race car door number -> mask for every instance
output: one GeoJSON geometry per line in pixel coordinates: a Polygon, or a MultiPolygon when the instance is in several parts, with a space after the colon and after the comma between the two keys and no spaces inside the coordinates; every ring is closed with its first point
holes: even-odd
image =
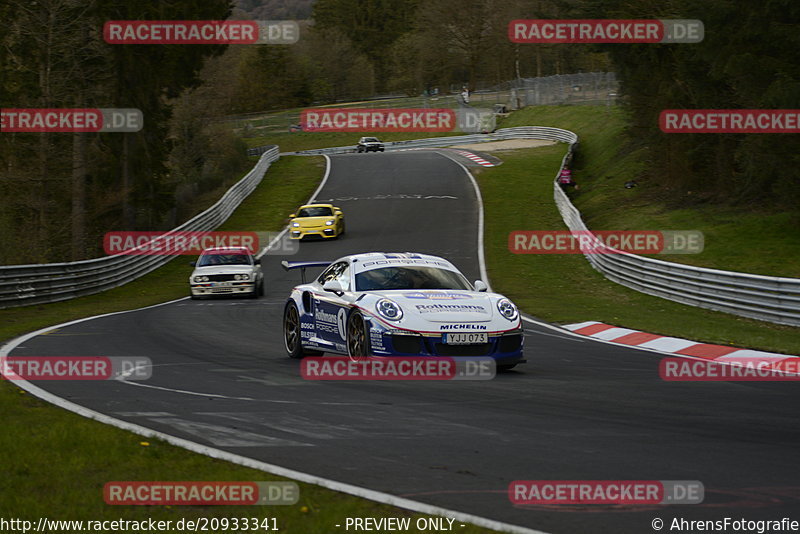
{"type": "Polygon", "coordinates": [[[488,337],[487,333],[444,333],[444,344],[460,345],[479,344],[483,344],[488,342],[488,337]]]}

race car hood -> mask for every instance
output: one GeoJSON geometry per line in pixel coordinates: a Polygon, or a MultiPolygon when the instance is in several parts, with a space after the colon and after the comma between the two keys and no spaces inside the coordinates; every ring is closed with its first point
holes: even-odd
{"type": "Polygon", "coordinates": [[[390,299],[401,307],[404,315],[403,322],[406,327],[424,329],[440,330],[439,323],[485,323],[494,322],[499,323],[498,327],[509,327],[512,323],[501,317],[496,309],[496,302],[501,296],[489,293],[455,290],[402,290],[400,291],[382,291],[370,292],[373,305],[382,297],[390,299]]]}
{"type": "Polygon", "coordinates": [[[204,276],[220,274],[247,274],[253,272],[253,266],[249,265],[211,265],[213,266],[196,267],[192,275],[206,275],[204,276]]]}
{"type": "Polygon", "coordinates": [[[308,217],[296,218],[291,222],[295,222],[299,223],[301,228],[317,227],[321,226],[325,226],[325,222],[329,220],[333,220],[335,216],[331,215],[330,216],[314,217],[308,217]]]}

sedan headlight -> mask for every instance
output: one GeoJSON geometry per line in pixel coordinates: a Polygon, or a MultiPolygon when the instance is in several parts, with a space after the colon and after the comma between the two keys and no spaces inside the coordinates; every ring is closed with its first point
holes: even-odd
{"type": "Polygon", "coordinates": [[[383,318],[394,321],[398,321],[402,318],[403,314],[402,310],[398,304],[391,300],[386,298],[381,298],[376,304],[376,310],[383,318]]]}
{"type": "Polygon", "coordinates": [[[236,280],[249,280],[249,275],[247,274],[238,274],[234,276],[235,281],[236,280]]]}
{"type": "Polygon", "coordinates": [[[199,283],[208,281],[208,277],[206,276],[195,276],[194,278],[194,282],[199,283]]]}
{"type": "Polygon", "coordinates": [[[333,220],[327,220],[325,223],[326,226],[330,226],[334,224],[335,221],[333,220]]]}
{"type": "Polygon", "coordinates": [[[296,227],[294,228],[300,227],[300,223],[298,222],[292,222],[292,227],[296,227]]]}
{"type": "Polygon", "coordinates": [[[518,317],[518,311],[515,305],[511,301],[506,298],[501,298],[497,303],[497,307],[500,314],[501,315],[508,320],[513,321],[518,317]]]}

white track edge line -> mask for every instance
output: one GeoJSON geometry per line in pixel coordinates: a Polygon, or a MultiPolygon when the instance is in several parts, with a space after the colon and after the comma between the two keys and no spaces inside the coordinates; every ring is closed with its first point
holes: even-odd
{"type": "MultiPolygon", "coordinates": [[[[331,166],[330,163],[330,159],[328,155],[323,155],[326,161],[326,170],[322,180],[316,190],[312,194],[307,203],[311,203],[316,197],[327,182],[329,175],[331,166]]],[[[258,259],[262,258],[289,230],[288,223],[278,234],[275,238],[272,239],[256,257],[258,259]]]]}
{"type": "Polygon", "coordinates": [[[478,206],[478,223],[477,236],[478,240],[477,245],[479,267],[481,279],[487,284],[487,290],[492,291],[491,286],[486,267],[484,251],[484,235],[485,231],[484,222],[484,211],[482,195],[478,184],[475,178],[463,163],[448,157],[443,154],[439,154],[462,167],[461,168],[470,180],[476,195],[478,206]]]}
{"type": "MultiPolygon", "coordinates": [[[[336,481],[256,460],[173,436],[115,418],[87,408],[57,396],[36,386],[25,380],[14,380],[14,385],[49,403],[87,418],[146,437],[153,437],[161,439],[171,444],[205,456],[260,470],[275,475],[293,479],[380,503],[424,514],[449,517],[478,526],[513,534],[548,534],[542,531],[505,523],[412,500],[373,490],[336,481]]],[[[4,359],[16,347],[27,340],[55,329],[99,318],[149,309],[184,300],[189,297],[178,299],[146,307],[103,314],[46,327],[11,340],[0,348],[0,360],[4,359]]],[[[480,231],[479,242],[481,246],[479,257],[482,258],[483,228],[483,208],[479,190],[477,190],[480,208],[480,231]]],[[[327,181],[331,168],[329,156],[324,154],[327,164],[327,169],[322,181],[309,202],[319,193],[327,181]]],[[[481,258],[481,272],[486,268],[481,258]]],[[[477,189],[477,184],[473,179],[473,184],[477,189]]]]}
{"type": "MultiPolygon", "coordinates": [[[[683,358],[704,360],[703,358],[667,352],[649,348],[613,342],[575,333],[562,327],[534,319],[522,313],[520,313],[522,320],[581,340],[587,340],[640,351],[666,355],[683,358]]],[[[478,257],[480,268],[481,276],[491,291],[491,286],[486,269],[484,252],[483,248],[484,242],[484,212],[482,198],[478,184],[474,177],[464,164],[451,158],[447,158],[460,166],[469,177],[476,191],[479,205],[478,246],[478,257]]]]}

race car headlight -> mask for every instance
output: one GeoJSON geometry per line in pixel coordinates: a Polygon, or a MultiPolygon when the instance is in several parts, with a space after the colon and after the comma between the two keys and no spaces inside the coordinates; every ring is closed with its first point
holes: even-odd
{"type": "Polygon", "coordinates": [[[386,298],[382,298],[377,302],[376,307],[377,312],[384,318],[389,320],[396,321],[400,320],[403,316],[402,309],[393,301],[386,298]]]}
{"type": "Polygon", "coordinates": [[[333,220],[327,220],[325,223],[326,226],[330,226],[334,224],[335,221],[333,220]]]}
{"type": "Polygon", "coordinates": [[[208,277],[206,276],[195,276],[194,279],[195,282],[199,283],[208,281],[208,277]]]}
{"type": "Polygon", "coordinates": [[[511,301],[505,298],[501,298],[497,303],[497,307],[499,312],[502,316],[508,320],[514,320],[517,318],[518,314],[517,308],[515,306],[511,301]]]}
{"type": "Polygon", "coordinates": [[[236,280],[249,280],[249,275],[247,274],[238,274],[234,276],[235,281],[236,280]]]}
{"type": "Polygon", "coordinates": [[[298,222],[292,222],[292,227],[296,227],[294,228],[300,227],[300,223],[298,222]]]}

